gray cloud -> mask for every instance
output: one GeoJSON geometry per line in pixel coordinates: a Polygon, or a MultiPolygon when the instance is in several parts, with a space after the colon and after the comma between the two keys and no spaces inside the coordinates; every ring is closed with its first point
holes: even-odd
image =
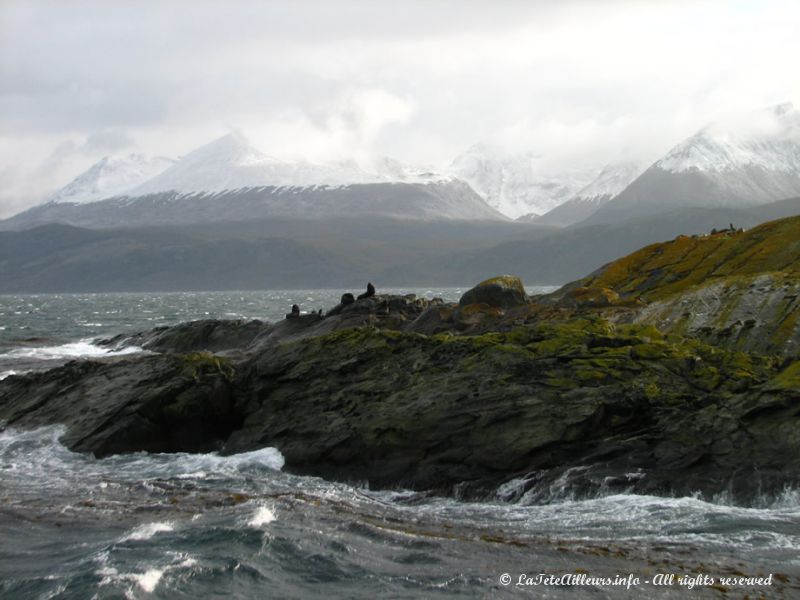
{"type": "Polygon", "coordinates": [[[83,150],[90,155],[99,153],[104,154],[118,152],[134,145],[134,141],[126,131],[115,129],[109,129],[95,132],[88,136],[84,144],[83,150]]]}
{"type": "Polygon", "coordinates": [[[59,170],[65,163],[86,158],[92,160],[98,157],[121,151],[134,146],[134,141],[124,130],[109,129],[93,132],[83,141],[79,143],[71,139],[59,143],[45,159],[39,171],[39,175],[43,176],[49,172],[59,170]]]}
{"type": "Polygon", "coordinates": [[[652,158],[705,123],[727,113],[800,98],[800,84],[794,76],[793,57],[800,55],[796,31],[800,13],[797,3],[785,0],[759,2],[578,0],[563,2],[437,0],[394,3],[362,0],[271,2],[243,1],[220,2],[180,0],[130,2],[6,0],[0,4],[0,174],[0,216],[35,201],[102,155],[136,146],[152,154],[179,155],[235,127],[270,154],[321,159],[387,154],[409,161],[441,164],[480,139],[510,150],[532,150],[556,162],[603,161],[636,156],[652,158]],[[43,177],[47,164],[59,164],[43,177]]]}

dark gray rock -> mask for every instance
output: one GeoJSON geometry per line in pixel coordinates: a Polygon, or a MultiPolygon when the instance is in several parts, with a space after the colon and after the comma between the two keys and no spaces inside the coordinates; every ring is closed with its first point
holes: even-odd
{"type": "Polygon", "coordinates": [[[257,336],[272,327],[269,323],[258,320],[222,320],[207,319],[183,323],[170,327],[161,327],[131,335],[123,334],[100,342],[101,345],[111,348],[129,347],[134,346],[157,352],[177,352],[181,353],[201,351],[217,352],[245,348],[251,344],[257,336]]]}
{"type": "Polygon", "coordinates": [[[231,384],[232,368],[228,363],[209,354],[155,355],[107,361],[74,361],[53,370],[9,378],[0,389],[0,413],[8,426],[34,427],[59,423],[68,427],[61,441],[73,450],[93,452],[96,456],[139,451],[158,452],[206,452],[218,449],[233,430],[239,427],[242,418],[234,413],[234,396],[231,384]]]}

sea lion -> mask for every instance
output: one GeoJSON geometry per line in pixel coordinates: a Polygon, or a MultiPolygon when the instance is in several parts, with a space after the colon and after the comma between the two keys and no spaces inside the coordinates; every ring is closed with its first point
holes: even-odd
{"type": "Polygon", "coordinates": [[[373,297],[375,294],[375,289],[372,283],[368,281],[366,292],[361,294],[357,297],[358,300],[373,297]]]}

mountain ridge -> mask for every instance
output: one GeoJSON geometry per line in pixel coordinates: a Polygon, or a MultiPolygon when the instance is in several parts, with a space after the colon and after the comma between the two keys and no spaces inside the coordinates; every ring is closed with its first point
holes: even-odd
{"type": "Polygon", "coordinates": [[[601,207],[610,201],[640,175],[643,168],[641,164],[636,162],[624,162],[606,166],[594,180],[578,192],[574,197],[559,205],[543,215],[526,219],[541,225],[568,226],[579,222],[591,216],[601,207]]]}
{"type": "Polygon", "coordinates": [[[43,203],[88,203],[125,194],[145,181],[160,174],[174,164],[175,160],[164,157],[149,157],[142,154],[133,153],[123,156],[109,155],[104,157],[80,174],[64,187],[48,196],[43,203]]]}
{"type": "Polygon", "coordinates": [[[328,218],[336,218],[344,214],[414,220],[486,220],[505,221],[509,220],[485,203],[467,184],[458,180],[421,183],[366,183],[343,186],[286,187],[264,186],[214,192],[161,192],[136,197],[122,196],[84,204],[50,203],[34,207],[0,223],[0,230],[22,229],[53,222],[85,227],[108,228],[209,223],[233,221],[248,221],[269,218],[294,218],[319,221],[328,218]]]}

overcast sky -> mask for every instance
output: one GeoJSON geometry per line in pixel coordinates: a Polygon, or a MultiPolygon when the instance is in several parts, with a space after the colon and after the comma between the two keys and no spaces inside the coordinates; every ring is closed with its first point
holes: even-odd
{"type": "Polygon", "coordinates": [[[443,166],[479,139],[511,152],[533,151],[555,164],[604,163],[629,158],[654,159],[707,122],[728,114],[800,98],[797,59],[800,55],[800,1],[514,1],[510,0],[298,1],[71,1],[1,0],[0,17],[0,218],[37,202],[106,154],[136,152],[176,157],[233,129],[244,133],[259,149],[278,157],[326,160],[386,154],[408,162],[443,166]]]}

